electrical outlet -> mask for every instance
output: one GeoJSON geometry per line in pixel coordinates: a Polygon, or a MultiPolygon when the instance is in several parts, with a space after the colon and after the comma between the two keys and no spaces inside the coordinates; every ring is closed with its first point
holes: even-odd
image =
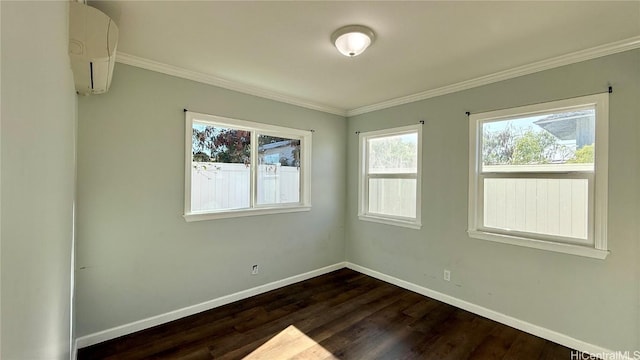
{"type": "Polygon", "coordinates": [[[251,274],[253,275],[257,275],[259,272],[259,268],[257,264],[256,264],[252,265],[252,267],[251,274]]]}
{"type": "Polygon", "coordinates": [[[445,268],[443,275],[443,279],[446,281],[450,281],[451,275],[450,271],[446,269],[445,268]]]}

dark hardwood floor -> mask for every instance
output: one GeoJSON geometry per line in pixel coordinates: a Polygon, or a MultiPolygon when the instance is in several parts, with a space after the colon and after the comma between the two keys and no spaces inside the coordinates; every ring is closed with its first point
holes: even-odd
{"type": "Polygon", "coordinates": [[[331,273],[136,333],[79,350],[78,359],[331,359],[519,359],[572,359],[570,349],[412,292],[347,269],[342,269],[331,273]]]}

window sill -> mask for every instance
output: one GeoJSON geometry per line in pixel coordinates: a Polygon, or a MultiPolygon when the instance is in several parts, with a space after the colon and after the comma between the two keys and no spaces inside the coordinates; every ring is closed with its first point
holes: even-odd
{"type": "Polygon", "coordinates": [[[609,251],[592,248],[578,245],[559,243],[548,241],[531,239],[474,230],[468,230],[469,237],[507,244],[538,249],[574,255],[598,259],[605,259],[609,253],[609,251]]]}
{"type": "Polygon", "coordinates": [[[311,211],[311,205],[297,205],[295,206],[279,207],[246,209],[232,210],[220,212],[187,213],[183,215],[185,221],[189,222],[209,220],[229,218],[253,216],[274,214],[311,211]]]}
{"type": "Polygon", "coordinates": [[[389,218],[379,217],[368,215],[362,215],[362,214],[358,216],[360,220],[380,223],[384,224],[397,226],[409,228],[414,229],[421,229],[421,223],[409,221],[398,220],[389,218]]]}

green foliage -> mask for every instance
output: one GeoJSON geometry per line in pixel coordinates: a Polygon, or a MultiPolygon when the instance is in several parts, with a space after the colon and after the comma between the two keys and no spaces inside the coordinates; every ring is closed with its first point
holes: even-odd
{"type": "Polygon", "coordinates": [[[251,132],[243,130],[229,129],[225,129],[217,134],[213,140],[213,143],[215,152],[213,153],[217,162],[230,163],[249,163],[250,159],[250,152],[251,132]]]}
{"type": "Polygon", "coordinates": [[[593,163],[595,158],[594,153],[595,148],[594,144],[589,144],[591,145],[586,145],[576,151],[574,157],[567,161],[569,163],[593,163]]]}
{"type": "Polygon", "coordinates": [[[215,128],[211,126],[206,126],[202,129],[193,128],[192,137],[193,161],[201,161],[231,163],[248,163],[250,160],[250,148],[251,134],[249,131],[224,128],[215,128]]]}
{"type": "Polygon", "coordinates": [[[515,147],[516,132],[513,125],[509,124],[502,130],[494,132],[483,132],[483,161],[485,165],[492,165],[511,164],[515,147]]]}
{"type": "Polygon", "coordinates": [[[213,138],[215,129],[207,125],[205,128],[201,130],[194,128],[192,130],[192,150],[194,155],[199,154],[204,154],[210,157],[211,153],[212,142],[213,138]]]}
{"type": "Polygon", "coordinates": [[[545,131],[535,132],[529,128],[524,134],[515,141],[512,163],[517,165],[530,164],[542,164],[550,162],[550,157],[554,154],[550,153],[555,143],[555,139],[552,135],[545,131]]]}
{"type": "Polygon", "coordinates": [[[193,158],[192,161],[197,162],[210,162],[211,160],[210,156],[207,154],[201,151],[200,151],[193,154],[193,158]]]}
{"type": "Polygon", "coordinates": [[[492,132],[485,132],[483,135],[483,161],[485,165],[510,165],[543,164],[558,161],[562,162],[567,160],[572,154],[571,149],[564,145],[558,143],[558,139],[547,131],[535,131],[531,127],[519,132],[513,126],[509,124],[503,130],[492,132]]]}
{"type": "Polygon", "coordinates": [[[417,143],[404,140],[401,137],[398,136],[394,137],[390,137],[383,140],[375,140],[370,142],[369,157],[370,167],[379,169],[384,168],[412,168],[417,166],[417,143]]]}
{"type": "MultiPolygon", "coordinates": [[[[193,154],[192,161],[199,162],[243,163],[248,164],[251,158],[251,132],[249,131],[227,128],[216,128],[212,126],[199,126],[192,129],[192,148],[193,154]]],[[[283,157],[280,161],[283,166],[299,166],[300,150],[300,143],[293,144],[293,140],[284,138],[262,135],[258,137],[259,146],[284,141],[292,141],[294,148],[292,152],[293,161],[283,157]]]]}

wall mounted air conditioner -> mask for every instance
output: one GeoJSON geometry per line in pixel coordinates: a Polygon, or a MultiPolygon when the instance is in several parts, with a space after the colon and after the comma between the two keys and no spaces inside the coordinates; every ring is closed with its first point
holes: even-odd
{"type": "Polygon", "coordinates": [[[83,95],[104,93],[108,90],[111,84],[119,32],[115,23],[106,15],[97,9],[77,2],[70,2],[69,32],[69,54],[77,93],[83,95]]]}

